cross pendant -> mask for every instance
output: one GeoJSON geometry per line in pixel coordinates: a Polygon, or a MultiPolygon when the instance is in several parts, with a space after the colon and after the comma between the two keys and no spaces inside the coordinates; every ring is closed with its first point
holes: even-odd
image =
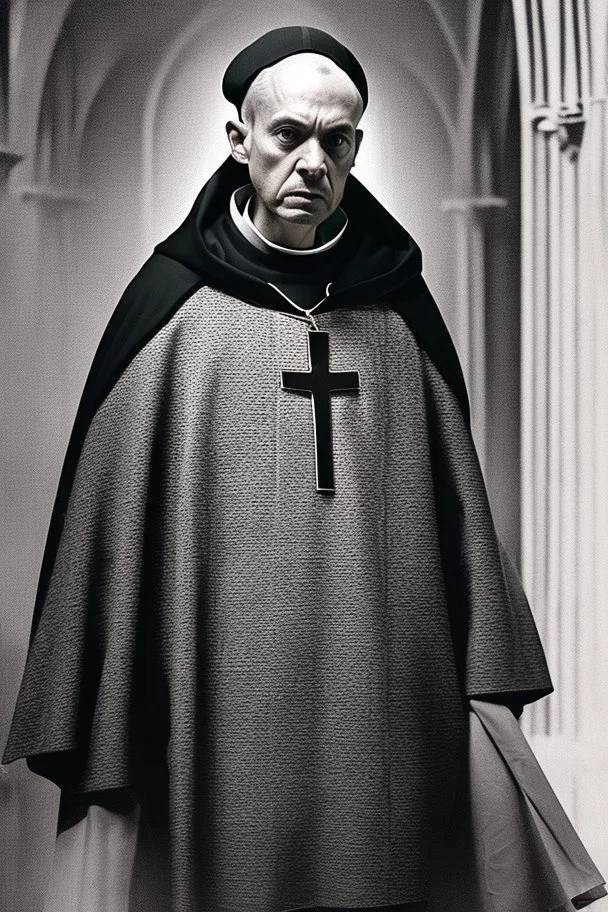
{"type": "Polygon", "coordinates": [[[307,335],[308,341],[309,369],[305,371],[281,370],[281,388],[311,396],[315,445],[316,490],[322,492],[334,492],[334,481],[331,418],[331,394],[335,392],[360,389],[359,371],[330,371],[329,366],[329,333],[317,330],[308,330],[307,335]]]}

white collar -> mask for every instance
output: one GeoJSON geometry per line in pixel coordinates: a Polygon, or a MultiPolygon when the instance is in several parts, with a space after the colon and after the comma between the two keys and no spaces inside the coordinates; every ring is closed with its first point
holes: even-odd
{"type": "Polygon", "coordinates": [[[307,249],[291,248],[279,245],[267,239],[254,224],[250,216],[250,207],[254,194],[253,184],[249,183],[235,190],[232,194],[230,200],[230,214],[234,222],[244,236],[258,249],[268,253],[275,251],[293,255],[309,255],[319,253],[328,250],[337,243],[346,229],[348,222],[348,216],[340,207],[337,211],[343,218],[343,223],[338,232],[330,240],[319,246],[307,249]],[[240,211],[244,203],[244,210],[240,211]]]}

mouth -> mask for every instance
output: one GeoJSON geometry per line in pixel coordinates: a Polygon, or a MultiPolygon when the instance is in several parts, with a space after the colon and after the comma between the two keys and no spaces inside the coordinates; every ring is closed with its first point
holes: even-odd
{"type": "Polygon", "coordinates": [[[317,199],[324,199],[322,194],[302,190],[304,191],[292,191],[284,195],[287,197],[294,197],[300,199],[312,200],[317,199]]]}

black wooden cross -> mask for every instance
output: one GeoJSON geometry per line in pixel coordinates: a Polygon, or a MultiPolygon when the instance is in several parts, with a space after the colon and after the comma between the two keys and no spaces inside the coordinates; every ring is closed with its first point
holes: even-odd
{"type": "Polygon", "coordinates": [[[310,395],[312,400],[316,471],[316,490],[334,492],[334,484],[331,421],[331,393],[343,390],[359,390],[359,371],[329,371],[329,333],[316,330],[307,332],[308,341],[309,367],[308,371],[281,370],[281,388],[310,395]]]}

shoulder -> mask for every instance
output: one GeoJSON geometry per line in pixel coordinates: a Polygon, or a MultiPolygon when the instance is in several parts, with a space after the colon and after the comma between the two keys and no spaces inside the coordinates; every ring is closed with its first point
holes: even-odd
{"type": "Polygon", "coordinates": [[[90,412],[94,411],[111,386],[141,348],[153,337],[184,301],[206,282],[205,277],[176,260],[158,253],[153,253],[143,265],[126,287],[110,318],[99,344],[92,363],[83,396],[90,412]]]}
{"type": "Polygon", "coordinates": [[[157,320],[161,320],[171,308],[178,305],[204,283],[204,277],[173,258],[155,252],[145,262],[126,287],[108,323],[104,336],[112,336],[112,331],[120,326],[124,329],[134,322],[151,327],[157,320]]]}

